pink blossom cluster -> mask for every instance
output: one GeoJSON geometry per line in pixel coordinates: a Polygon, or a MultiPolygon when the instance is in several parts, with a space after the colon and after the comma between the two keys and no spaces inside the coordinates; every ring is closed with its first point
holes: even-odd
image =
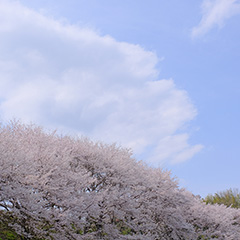
{"type": "Polygon", "coordinates": [[[179,189],[177,181],[171,177],[170,173],[159,168],[151,168],[142,162],[134,159],[131,155],[131,151],[117,146],[100,143],[96,143],[84,138],[75,139],[71,137],[57,135],[55,131],[48,133],[38,126],[26,125],[16,122],[0,126],[0,206],[3,211],[8,211],[24,221],[33,229],[29,231],[18,223],[13,226],[17,232],[31,238],[32,232],[49,239],[138,239],[142,240],[165,239],[187,239],[191,240],[200,239],[228,239],[235,240],[240,239],[240,210],[217,205],[207,205],[199,198],[184,189],[179,189]],[[55,230],[47,234],[46,229],[39,227],[39,223],[47,221],[55,230]]]}

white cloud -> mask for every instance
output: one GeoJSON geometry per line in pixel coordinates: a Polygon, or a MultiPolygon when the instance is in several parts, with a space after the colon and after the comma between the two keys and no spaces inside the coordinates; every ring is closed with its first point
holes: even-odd
{"type": "Polygon", "coordinates": [[[217,26],[220,28],[222,27],[227,19],[235,15],[240,13],[240,2],[237,0],[204,0],[202,4],[202,18],[198,26],[194,27],[192,30],[192,37],[197,37],[202,36],[204,35],[214,27],[217,26]]]}
{"type": "Polygon", "coordinates": [[[184,126],[196,116],[196,110],[192,104],[186,92],[177,88],[172,80],[159,80],[156,65],[159,60],[155,53],[145,50],[140,46],[117,41],[109,36],[101,36],[92,30],[59,22],[20,5],[19,3],[0,0],[0,111],[1,119],[8,120],[14,117],[26,122],[34,122],[52,128],[56,128],[71,133],[78,133],[107,142],[117,142],[124,146],[131,147],[137,156],[145,156],[149,163],[156,165],[164,161],[179,162],[187,160],[201,149],[201,145],[192,146],[188,143],[189,133],[176,134],[184,126]]]}
{"type": "Polygon", "coordinates": [[[178,134],[164,137],[158,141],[154,150],[151,157],[152,161],[156,163],[159,161],[160,162],[165,161],[169,161],[174,164],[177,163],[183,162],[193,157],[199,151],[204,147],[200,144],[195,145],[191,147],[188,143],[189,135],[185,133],[186,134],[178,134]]]}

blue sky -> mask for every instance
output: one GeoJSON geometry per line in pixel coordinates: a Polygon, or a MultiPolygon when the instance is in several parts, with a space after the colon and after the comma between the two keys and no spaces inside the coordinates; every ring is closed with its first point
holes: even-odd
{"type": "Polygon", "coordinates": [[[159,166],[171,170],[173,175],[179,178],[180,186],[202,196],[229,188],[240,188],[240,142],[239,138],[240,98],[240,1],[230,0],[178,1],[151,0],[147,1],[130,0],[87,0],[57,0],[22,0],[16,1],[0,0],[0,118],[4,123],[14,117],[26,122],[33,122],[68,134],[88,136],[93,139],[108,142],[116,142],[124,146],[132,148],[136,159],[142,159],[148,164],[155,167],[159,166]]]}

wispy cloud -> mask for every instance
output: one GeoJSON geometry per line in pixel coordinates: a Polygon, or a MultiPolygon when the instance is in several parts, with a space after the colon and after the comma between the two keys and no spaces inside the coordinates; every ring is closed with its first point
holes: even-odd
{"type": "Polygon", "coordinates": [[[178,162],[187,160],[201,149],[201,145],[191,146],[188,142],[189,134],[185,132],[176,134],[182,127],[196,116],[196,110],[192,104],[186,92],[177,88],[172,79],[165,79],[159,80],[156,65],[159,61],[155,53],[145,50],[140,46],[117,41],[109,36],[101,36],[92,30],[59,22],[20,5],[19,3],[0,0],[0,111],[1,119],[8,120],[14,117],[19,118],[26,122],[34,122],[52,128],[57,128],[66,132],[83,134],[95,139],[111,142],[116,142],[133,149],[137,156],[144,156],[151,165],[157,165],[164,161],[178,162]]]}
{"type": "Polygon", "coordinates": [[[204,0],[202,4],[202,18],[198,26],[197,26],[193,28],[191,33],[193,38],[202,36],[206,34],[209,31],[216,26],[220,28],[224,25],[226,20],[231,17],[237,14],[240,14],[240,2],[237,0],[204,0]]]}

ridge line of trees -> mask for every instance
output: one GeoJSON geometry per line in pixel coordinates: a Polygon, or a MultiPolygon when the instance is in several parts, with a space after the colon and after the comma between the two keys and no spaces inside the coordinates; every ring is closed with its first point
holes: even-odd
{"type": "Polygon", "coordinates": [[[41,127],[32,125],[25,125],[18,122],[12,122],[7,125],[0,125],[0,237],[4,239],[2,234],[8,226],[11,230],[13,235],[22,239],[70,240],[87,239],[106,239],[151,240],[162,239],[166,240],[219,239],[240,239],[240,209],[228,208],[223,205],[205,203],[200,199],[184,189],[179,189],[177,181],[171,177],[170,172],[157,168],[151,168],[133,158],[130,150],[119,147],[102,143],[96,143],[86,139],[74,139],[68,136],[60,136],[53,132],[47,133],[41,127]],[[5,221],[1,219],[9,219],[9,224],[5,221]]]}

